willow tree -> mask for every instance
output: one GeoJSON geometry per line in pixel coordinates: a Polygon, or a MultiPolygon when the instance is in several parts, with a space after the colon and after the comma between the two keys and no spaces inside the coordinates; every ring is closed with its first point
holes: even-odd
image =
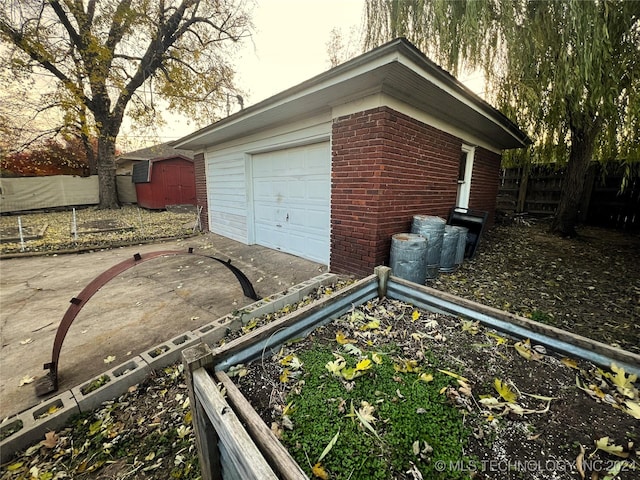
{"type": "Polygon", "coordinates": [[[0,13],[0,45],[7,53],[5,57],[17,75],[50,75],[57,83],[64,119],[95,130],[97,138],[97,170],[99,178],[101,208],[114,208],[118,206],[115,178],[115,145],[125,114],[131,116],[135,122],[148,122],[160,105],[195,118],[204,118],[210,121],[232,87],[233,73],[228,48],[248,32],[250,21],[242,0],[11,0],[3,3],[0,13]]]}
{"type": "Polygon", "coordinates": [[[455,74],[462,68],[482,70],[488,81],[488,98],[526,129],[535,142],[529,154],[536,160],[566,162],[561,198],[551,229],[564,235],[574,236],[588,167],[592,159],[606,161],[616,159],[630,165],[640,158],[640,2],[603,0],[589,1],[576,0],[549,2],[522,0],[484,0],[462,1],[424,0],[371,0],[366,4],[367,42],[369,47],[399,36],[405,36],[455,74]]]}

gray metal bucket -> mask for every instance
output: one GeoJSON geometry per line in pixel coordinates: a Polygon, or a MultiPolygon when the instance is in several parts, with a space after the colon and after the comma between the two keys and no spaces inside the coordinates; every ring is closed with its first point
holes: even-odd
{"type": "Polygon", "coordinates": [[[464,261],[465,252],[466,248],[467,234],[469,230],[468,228],[459,226],[453,226],[459,231],[459,236],[456,256],[455,261],[456,266],[461,266],[464,261]]]}
{"type": "Polygon", "coordinates": [[[427,265],[426,268],[426,279],[429,280],[434,280],[438,278],[440,265],[438,264],[434,264],[436,265],[427,265]]]}
{"type": "Polygon", "coordinates": [[[394,276],[422,285],[425,283],[426,263],[427,239],[417,234],[405,233],[392,235],[390,255],[390,266],[394,276]]]}
{"type": "Polygon", "coordinates": [[[426,256],[427,274],[427,278],[436,278],[440,263],[442,245],[446,221],[441,217],[425,215],[415,215],[413,218],[412,229],[412,233],[421,235],[427,239],[427,252],[426,256]]]}
{"type": "Polygon", "coordinates": [[[456,257],[458,249],[459,233],[458,228],[450,225],[446,225],[443,240],[440,261],[440,272],[451,272],[455,270],[456,266],[456,257]]]}

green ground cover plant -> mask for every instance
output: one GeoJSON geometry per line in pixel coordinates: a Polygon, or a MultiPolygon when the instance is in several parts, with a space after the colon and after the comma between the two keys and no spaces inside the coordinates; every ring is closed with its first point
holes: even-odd
{"type": "MultiPolygon", "coordinates": [[[[294,390],[288,397],[294,429],[284,431],[283,441],[300,465],[307,465],[312,462],[313,473],[321,477],[323,471],[330,472],[332,478],[371,479],[383,480],[396,477],[417,467],[427,478],[451,478],[451,471],[445,474],[435,471],[435,461],[455,462],[462,459],[465,440],[469,433],[464,427],[462,413],[447,402],[447,398],[440,393],[455,379],[434,369],[429,373],[400,359],[396,348],[389,348],[382,352],[353,352],[361,355],[346,353],[342,347],[337,352],[326,345],[316,344],[313,348],[300,354],[302,370],[301,380],[305,382],[298,391],[294,390]],[[326,366],[340,364],[340,358],[344,359],[348,377],[352,368],[356,372],[352,381],[330,371],[326,366]],[[337,438],[331,449],[321,462],[316,461],[333,438],[337,438]]],[[[454,478],[466,478],[462,472],[454,478]]]]}

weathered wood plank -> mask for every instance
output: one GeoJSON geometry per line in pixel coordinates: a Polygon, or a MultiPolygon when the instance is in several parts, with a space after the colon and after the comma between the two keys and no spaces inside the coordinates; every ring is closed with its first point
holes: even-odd
{"type": "Polygon", "coordinates": [[[216,386],[215,382],[204,368],[200,368],[192,373],[195,396],[201,403],[219,438],[229,455],[229,464],[222,465],[223,477],[225,470],[229,469],[239,474],[240,478],[269,480],[278,478],[242,425],[239,419],[224,398],[216,386]]]}
{"type": "Polygon", "coordinates": [[[220,454],[218,447],[218,437],[201,404],[194,391],[192,373],[197,370],[211,365],[212,357],[210,348],[203,343],[183,350],[182,355],[187,387],[192,410],[193,425],[202,477],[203,480],[222,480],[220,454]]]}
{"type": "Polygon", "coordinates": [[[297,463],[291,456],[287,449],[284,447],[229,377],[223,371],[217,371],[216,377],[226,389],[228,402],[233,406],[235,411],[245,424],[247,429],[254,439],[257,446],[281,477],[286,480],[308,480],[309,478],[297,463]]]}

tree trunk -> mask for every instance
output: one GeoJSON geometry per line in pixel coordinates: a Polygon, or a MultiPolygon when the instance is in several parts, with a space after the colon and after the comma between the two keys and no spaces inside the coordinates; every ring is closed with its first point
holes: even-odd
{"type": "Polygon", "coordinates": [[[96,156],[92,145],[90,139],[86,135],[82,135],[81,139],[86,156],[89,171],[89,175],[95,175],[98,173],[96,156]]]}
{"type": "Polygon", "coordinates": [[[573,237],[577,236],[576,227],[580,214],[581,199],[584,191],[587,174],[592,156],[596,136],[599,129],[599,123],[597,120],[585,128],[572,130],[570,155],[563,181],[560,201],[553,219],[550,230],[563,236],[573,237]]]}
{"type": "Polygon", "coordinates": [[[115,174],[116,170],[115,161],[115,137],[111,137],[101,132],[98,139],[98,153],[97,166],[99,186],[99,203],[98,208],[103,209],[115,209],[119,207],[116,185],[116,178],[115,174]]]}

